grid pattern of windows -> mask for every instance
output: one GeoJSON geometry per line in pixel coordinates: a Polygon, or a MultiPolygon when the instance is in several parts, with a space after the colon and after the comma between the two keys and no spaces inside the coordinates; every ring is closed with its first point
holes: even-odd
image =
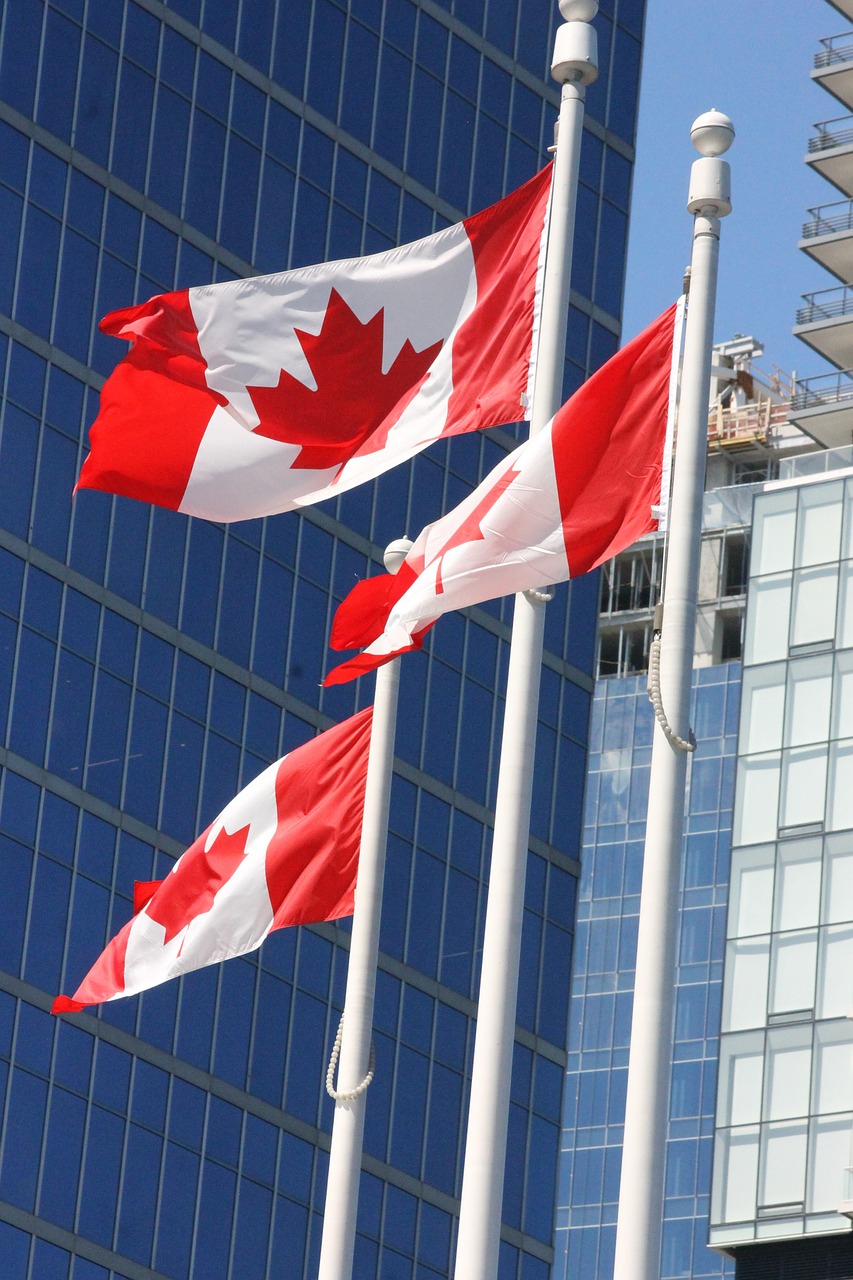
{"type": "Polygon", "coordinates": [[[848,481],[839,480],[768,492],[755,497],[753,560],[749,590],[724,993],[711,1238],[722,1243],[848,1229],[837,1208],[846,1197],[853,1125],[850,1096],[853,912],[850,893],[852,813],[850,801],[853,730],[850,709],[853,633],[850,628],[853,494],[848,481]]]}
{"type": "MultiPolygon", "coordinates": [[[[556,1276],[607,1275],[613,1266],[645,821],[654,719],[644,676],[599,680],[594,696],[570,1019],[569,1054],[558,1196],[556,1276]]],[[[731,806],[741,674],[739,663],[694,669],[691,720],[699,746],[691,758],[682,863],[674,1057],[672,1068],[661,1270],[663,1280],[687,1275],[710,1278],[731,1275],[731,1264],[707,1248],[710,1173],[732,811],[731,806]]]]}
{"type": "MultiPolygon", "coordinates": [[[[347,924],[277,932],[258,953],[60,1024],[47,1014],[54,993],[73,989],[107,939],[129,917],[132,881],[159,877],[234,792],[278,756],[369,700],[369,687],[320,688],[332,611],[356,579],[376,569],[384,545],[455,505],[515,442],[515,429],[455,440],[322,509],[223,527],[87,490],[70,502],[101,386],[125,349],[96,330],[99,316],[161,291],[377,250],[420,237],[498,198],[543,164],[559,95],[544,77],[559,14],[553,0],[319,0],[297,5],[279,0],[38,0],[0,7],[0,474],[5,488],[0,530],[0,841],[4,867],[4,927],[0,945],[0,1258],[14,1280],[248,1280],[316,1275],[332,1107],[321,1086],[344,994],[347,924]]],[[[355,1274],[426,1278],[447,1275],[454,1245],[509,637],[510,602],[499,601],[442,621],[421,654],[404,663],[375,1024],[378,1071],[368,1101],[355,1274]]],[[[500,1280],[545,1280],[551,1268],[569,992],[554,976],[569,973],[598,592],[596,578],[561,586],[548,608],[500,1263],[500,1280]]],[[[569,391],[617,348],[644,0],[604,0],[598,22],[603,74],[589,94],[565,379],[569,391]]]]}

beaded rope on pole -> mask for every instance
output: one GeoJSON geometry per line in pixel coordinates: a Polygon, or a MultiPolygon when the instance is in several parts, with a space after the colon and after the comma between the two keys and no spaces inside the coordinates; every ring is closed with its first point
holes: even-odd
{"type": "Polygon", "coordinates": [[[649,654],[648,687],[649,698],[652,704],[655,716],[665,736],[672,746],[686,753],[694,752],[696,748],[696,741],[691,729],[688,740],[681,738],[672,728],[667,718],[663,705],[660,687],[660,662],[661,640],[657,634],[652,641],[649,654]]]}
{"type": "Polygon", "coordinates": [[[365,1092],[373,1080],[375,1072],[375,1050],[372,1041],[370,1047],[368,1070],[362,1081],[353,1090],[337,1091],[334,1086],[334,1082],[338,1059],[340,1053],[344,1020],[344,1014],[342,1012],[331,1054],[326,1076],[326,1091],[334,1101],[351,1101],[358,1097],[365,1092]]]}

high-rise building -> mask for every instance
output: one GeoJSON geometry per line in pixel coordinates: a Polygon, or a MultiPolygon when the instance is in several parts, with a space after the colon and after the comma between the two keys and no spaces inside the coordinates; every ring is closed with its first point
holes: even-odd
{"type": "MultiPolygon", "coordinates": [[[[9,1280],[252,1280],[315,1276],[332,1108],[322,1083],[343,996],[348,934],[345,925],[278,932],[258,953],[66,1021],[49,1017],[52,996],[72,989],[129,912],[133,880],[159,876],[236,790],[278,755],[371,699],[370,684],[320,690],[333,607],[393,538],[418,529],[460,498],[514,441],[513,430],[459,439],[335,503],[296,514],[224,527],[98,493],[71,494],[102,383],[124,350],[95,327],[101,314],[161,291],[383,249],[446,225],[518,185],[545,162],[559,98],[547,73],[559,11],[551,0],[10,0],[0,10],[0,366],[3,398],[0,449],[0,722],[2,889],[0,924],[0,1273],[9,1280]]],[[[375,1023],[377,1074],[369,1095],[355,1275],[447,1277],[454,1243],[509,630],[508,604],[498,603],[444,619],[423,653],[404,662],[375,1023]]],[[[548,611],[502,1237],[501,1280],[546,1280],[553,1257],[554,1208],[586,736],[592,687],[596,583],[561,588],[548,611]]],[[[587,100],[566,380],[568,390],[617,349],[644,0],[604,0],[597,20],[602,71],[587,100]]]]}
{"type": "MultiPolygon", "coordinates": [[[[734,1275],[739,1280],[848,1277],[853,1273],[853,1102],[850,867],[853,860],[848,683],[853,651],[850,586],[853,364],[853,199],[812,208],[799,246],[843,283],[806,296],[794,331],[837,370],[786,386],[757,379],[749,361],[761,352],[748,337],[718,347],[714,364],[733,364],[731,387],[713,389],[695,651],[692,720],[698,745],[689,770],[680,891],[679,954],[661,1263],[661,1279],[734,1275]]],[[[611,1275],[614,1238],[652,715],[644,678],[663,548],[652,536],[618,559],[603,575],[599,680],[595,692],[574,973],[566,1119],[558,1211],[558,1275],[611,1275]]],[[[853,115],[821,123],[809,144],[808,163],[849,197],[853,196],[853,115]]],[[[823,39],[811,76],[852,110],[853,31],[823,39]]],[[[850,0],[832,0],[834,8],[853,20],[850,0]]]]}

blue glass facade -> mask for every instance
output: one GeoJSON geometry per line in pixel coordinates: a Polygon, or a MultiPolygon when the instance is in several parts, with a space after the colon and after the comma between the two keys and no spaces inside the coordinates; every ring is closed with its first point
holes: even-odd
{"type": "MultiPolygon", "coordinates": [[[[304,0],[6,0],[0,21],[0,361],[3,417],[0,427],[0,836],[4,885],[0,945],[0,1259],[9,1280],[255,1280],[316,1275],[331,1109],[322,1081],[343,998],[347,926],[278,932],[254,955],[68,1021],[48,1016],[52,995],[74,987],[109,936],[128,918],[133,880],[158,877],[235,791],[277,756],[371,699],[371,684],[321,691],[329,623],[336,604],[392,538],[418,529],[459,499],[512,442],[512,432],[455,440],[378,482],[304,514],[223,527],[91,491],[70,497],[103,380],[125,349],[96,331],[101,314],[160,291],[376,250],[423,235],[497,198],[542,165],[558,98],[545,76],[558,14],[553,0],[304,0]]],[[[368,1099],[356,1276],[446,1277],[452,1257],[509,633],[507,603],[444,619],[424,653],[404,663],[375,1028],[378,1071],[368,1099]]],[[[570,959],[596,612],[596,582],[578,581],[549,605],[504,1212],[500,1280],[546,1280],[553,1257],[554,1201],[566,1043],[570,959]]],[[[566,378],[569,389],[617,348],[644,0],[605,0],[598,21],[603,75],[589,93],[566,378]]]]}
{"type": "MultiPolygon", "coordinates": [[[[644,675],[599,680],[594,695],[572,993],[563,1143],[560,1166],[554,1278],[612,1275],[649,772],[654,718],[644,675]]],[[[691,721],[699,744],[690,764],[682,865],[674,1054],[672,1069],[660,1280],[709,1280],[734,1274],[732,1264],[708,1247],[712,1151],[732,826],[732,811],[742,670],[740,662],[694,669],[691,721]]]]}

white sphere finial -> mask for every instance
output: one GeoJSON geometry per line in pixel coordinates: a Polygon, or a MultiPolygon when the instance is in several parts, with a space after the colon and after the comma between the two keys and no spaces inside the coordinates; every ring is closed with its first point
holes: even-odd
{"type": "Polygon", "coordinates": [[[386,547],[383,557],[384,564],[387,571],[392,574],[396,574],[401,567],[409,551],[414,543],[406,537],[402,537],[393,541],[386,547]]]}
{"type": "Polygon", "coordinates": [[[597,14],[599,7],[599,0],[559,0],[559,7],[562,17],[567,21],[591,22],[597,14]]]}
{"type": "Polygon", "coordinates": [[[730,147],[735,137],[733,122],[725,115],[714,108],[698,117],[693,123],[690,136],[694,146],[701,155],[708,157],[717,157],[725,153],[730,147]]]}

